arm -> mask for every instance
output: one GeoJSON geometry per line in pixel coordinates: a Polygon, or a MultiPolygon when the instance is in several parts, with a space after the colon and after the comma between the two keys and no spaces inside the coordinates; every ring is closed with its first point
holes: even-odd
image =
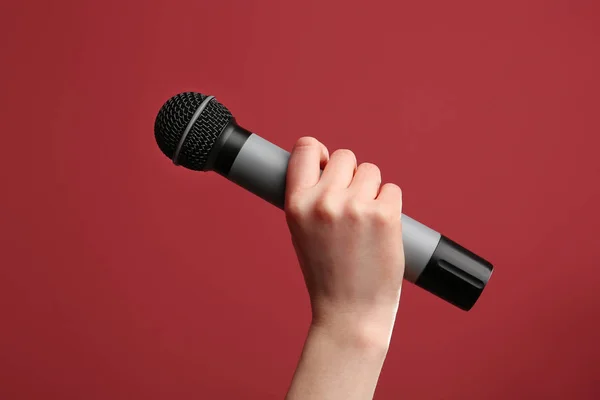
{"type": "Polygon", "coordinates": [[[297,143],[291,155],[288,170],[286,193],[286,215],[293,242],[310,296],[313,318],[286,400],[332,399],[359,400],[372,398],[389,345],[399,300],[404,267],[404,258],[401,237],[401,192],[397,186],[388,184],[381,186],[381,176],[378,168],[371,164],[357,166],[354,154],[348,151],[337,151],[329,158],[327,148],[314,139],[302,138],[297,143]]]}
{"type": "Polygon", "coordinates": [[[355,400],[372,398],[388,348],[387,333],[372,328],[367,321],[351,320],[338,321],[325,325],[312,325],[309,331],[299,363],[286,400],[333,399],[355,400]]]}

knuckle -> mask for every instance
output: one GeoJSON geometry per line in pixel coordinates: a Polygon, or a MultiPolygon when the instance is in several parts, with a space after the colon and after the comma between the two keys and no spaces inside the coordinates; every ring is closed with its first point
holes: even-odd
{"type": "Polygon", "coordinates": [[[387,226],[392,224],[394,220],[394,216],[393,215],[388,208],[384,207],[377,207],[373,209],[371,216],[374,223],[378,226],[387,226]]]}
{"type": "Polygon", "coordinates": [[[293,219],[297,219],[301,217],[305,214],[304,208],[301,202],[294,198],[291,198],[287,203],[285,209],[287,215],[293,219]]]}
{"type": "Polygon", "coordinates": [[[397,207],[391,204],[384,204],[374,207],[370,215],[372,223],[376,226],[384,229],[397,227],[401,222],[401,212],[400,207],[397,207]]]}
{"type": "Polygon", "coordinates": [[[297,140],[295,146],[296,148],[313,147],[320,147],[320,143],[316,138],[309,136],[303,136],[297,140]]]}
{"type": "Polygon", "coordinates": [[[393,191],[399,198],[402,198],[402,192],[401,188],[397,185],[392,183],[385,184],[388,185],[389,189],[393,191]]]}
{"type": "Polygon", "coordinates": [[[347,202],[345,206],[344,213],[347,218],[352,221],[359,221],[365,219],[366,209],[366,205],[358,200],[352,199],[347,202]]]}
{"type": "Polygon", "coordinates": [[[305,205],[302,201],[295,197],[291,197],[286,204],[285,210],[287,216],[289,220],[294,221],[299,221],[305,218],[306,214],[307,214],[305,205]]]}
{"type": "Polygon", "coordinates": [[[355,153],[348,149],[339,149],[334,152],[334,153],[336,156],[337,157],[343,158],[352,159],[356,161],[356,158],[355,153]]]}
{"type": "Polygon", "coordinates": [[[326,193],[318,199],[315,203],[313,208],[313,212],[314,216],[318,221],[327,222],[332,222],[338,218],[339,214],[338,207],[335,205],[337,204],[334,198],[331,194],[326,193]]]}
{"type": "Polygon", "coordinates": [[[372,163],[366,162],[365,163],[361,163],[359,167],[358,168],[363,170],[366,172],[374,174],[380,174],[380,170],[378,166],[372,163]]]}

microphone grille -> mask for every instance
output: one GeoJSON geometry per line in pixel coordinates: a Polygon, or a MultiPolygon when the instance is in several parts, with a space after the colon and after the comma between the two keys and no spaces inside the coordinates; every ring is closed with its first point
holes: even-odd
{"type": "MultiPolygon", "coordinates": [[[[178,156],[177,163],[189,169],[202,171],[207,161],[210,152],[220,134],[233,117],[229,110],[215,99],[211,99],[192,126],[185,139],[178,156]]],[[[185,92],[176,95],[167,100],[160,110],[155,121],[154,131],[157,144],[163,153],[168,157],[172,159],[187,126],[201,103],[208,97],[204,94],[193,92],[185,92]]]]}

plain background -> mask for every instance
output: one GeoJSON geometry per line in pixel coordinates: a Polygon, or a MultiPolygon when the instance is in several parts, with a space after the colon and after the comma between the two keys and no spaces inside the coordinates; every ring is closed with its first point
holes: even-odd
{"type": "Polygon", "coordinates": [[[597,1],[236,1],[72,1],[4,1],[0,7],[0,119],[2,123],[0,265],[0,399],[282,399],[292,376],[310,320],[309,305],[282,212],[212,173],[196,173],[175,167],[159,152],[153,137],[154,117],[165,100],[179,92],[193,90],[216,95],[244,126],[287,149],[302,135],[315,135],[331,149],[351,148],[360,160],[378,163],[385,179],[403,187],[406,213],[489,259],[497,268],[479,303],[467,314],[406,283],[393,340],[375,397],[379,399],[599,399],[600,385],[598,226],[599,180],[600,7],[597,1]]]}

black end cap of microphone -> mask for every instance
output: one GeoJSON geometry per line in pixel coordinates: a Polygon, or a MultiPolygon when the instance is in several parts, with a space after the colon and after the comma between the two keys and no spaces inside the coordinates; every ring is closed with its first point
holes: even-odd
{"type": "Polygon", "coordinates": [[[429,262],[415,283],[418,286],[447,301],[465,311],[470,310],[479,298],[491,276],[493,269],[492,264],[446,237],[442,236],[429,262]]]}

